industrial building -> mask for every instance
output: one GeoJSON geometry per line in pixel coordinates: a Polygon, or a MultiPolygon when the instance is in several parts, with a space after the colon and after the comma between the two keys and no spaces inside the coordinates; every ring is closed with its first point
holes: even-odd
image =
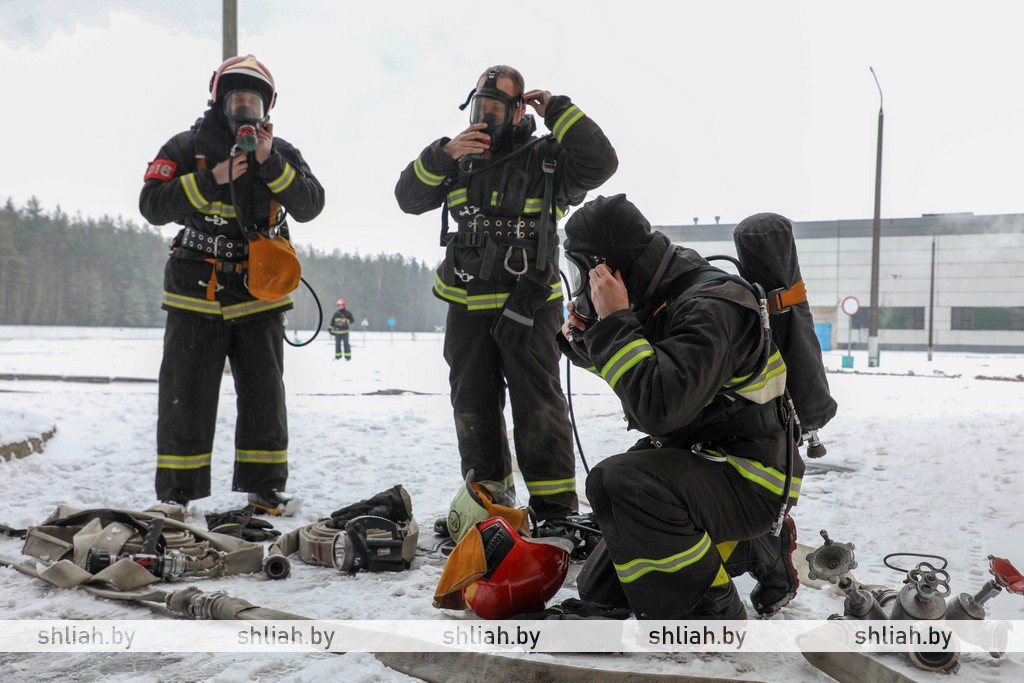
{"type": "MultiPolygon", "coordinates": [[[[881,219],[879,271],[879,350],[922,350],[974,352],[1024,352],[1024,214],[982,215],[966,214],[926,214],[915,218],[881,219]]],[[[793,225],[801,268],[822,349],[866,349],[871,282],[872,219],[795,222],[793,225]],[[840,304],[850,296],[845,310],[859,309],[853,316],[847,315],[840,304]]],[[[675,242],[693,248],[703,255],[723,254],[735,256],[732,234],[735,224],[717,223],[712,224],[672,225],[653,226],[675,242]]]]}

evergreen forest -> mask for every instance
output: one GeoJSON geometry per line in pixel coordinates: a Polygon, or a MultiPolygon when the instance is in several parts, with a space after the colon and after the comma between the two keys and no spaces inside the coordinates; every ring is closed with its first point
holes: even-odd
{"type": "MultiPolygon", "coordinates": [[[[165,313],[160,309],[164,267],[168,254],[168,240],[156,228],[120,219],[70,217],[59,208],[47,214],[34,197],[19,209],[9,199],[0,210],[0,325],[108,326],[113,327],[163,327],[165,313]]],[[[324,333],[339,298],[346,298],[348,309],[355,315],[357,331],[364,316],[368,321],[367,330],[387,331],[389,318],[395,321],[394,331],[433,331],[445,321],[446,305],[431,294],[433,267],[400,255],[365,256],[319,251],[301,246],[297,247],[305,278],[323,305],[324,333]]],[[[304,284],[293,295],[296,309],[287,313],[289,331],[314,329],[318,316],[315,300],[304,284]]]]}

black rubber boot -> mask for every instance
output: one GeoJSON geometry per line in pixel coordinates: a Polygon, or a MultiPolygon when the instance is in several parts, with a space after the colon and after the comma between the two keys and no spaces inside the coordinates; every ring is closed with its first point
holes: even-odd
{"type": "Polygon", "coordinates": [[[796,594],[799,584],[798,574],[793,564],[792,555],[796,547],[796,528],[793,519],[786,515],[779,537],[768,534],[750,541],[751,551],[754,561],[751,572],[758,581],[750,596],[753,607],[758,614],[768,616],[776,613],[792,601],[796,594]]]}
{"type": "Polygon", "coordinates": [[[254,514],[261,515],[284,516],[293,516],[295,513],[294,509],[289,509],[289,503],[293,500],[292,496],[283,492],[275,491],[270,491],[264,493],[250,492],[248,495],[248,508],[252,509],[254,514]]]}
{"type": "Polygon", "coordinates": [[[734,583],[730,579],[728,583],[708,589],[698,602],[692,611],[686,616],[696,619],[745,621],[747,617],[746,610],[740,598],[734,583]]]}

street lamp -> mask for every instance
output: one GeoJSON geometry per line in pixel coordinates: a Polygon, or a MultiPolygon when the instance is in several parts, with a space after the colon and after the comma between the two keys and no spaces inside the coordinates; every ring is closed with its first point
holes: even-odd
{"type": "Polygon", "coordinates": [[[237,43],[237,0],[223,0],[222,5],[222,48],[223,60],[225,61],[238,54],[237,43]]]}
{"type": "Polygon", "coordinates": [[[880,102],[878,117],[874,206],[874,213],[872,231],[872,250],[869,316],[868,357],[868,367],[875,367],[879,365],[878,330],[879,322],[879,266],[880,244],[880,212],[883,122],[884,118],[882,91],[873,67],[869,67],[879,92],[880,102]]]}

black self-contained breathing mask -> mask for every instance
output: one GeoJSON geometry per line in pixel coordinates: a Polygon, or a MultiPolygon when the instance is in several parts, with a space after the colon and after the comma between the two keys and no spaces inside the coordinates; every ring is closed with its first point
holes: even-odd
{"type": "Polygon", "coordinates": [[[258,143],[257,133],[266,119],[266,114],[262,97],[257,91],[246,89],[237,89],[229,92],[224,96],[223,112],[238,149],[246,153],[251,153],[255,151],[258,143]]]}
{"type": "Polygon", "coordinates": [[[458,107],[461,111],[470,108],[470,124],[486,123],[486,127],[482,131],[491,137],[491,149],[483,153],[463,156],[469,162],[490,160],[492,150],[508,148],[512,143],[515,113],[519,110],[523,103],[522,95],[512,96],[497,87],[500,68],[496,66],[489,69],[483,85],[470,91],[464,103],[458,107]]]}
{"type": "Polygon", "coordinates": [[[608,262],[605,258],[591,254],[579,252],[566,252],[567,273],[570,290],[570,296],[573,301],[575,314],[585,323],[589,326],[598,322],[599,318],[590,295],[589,284],[589,272],[599,265],[608,262]]]}

